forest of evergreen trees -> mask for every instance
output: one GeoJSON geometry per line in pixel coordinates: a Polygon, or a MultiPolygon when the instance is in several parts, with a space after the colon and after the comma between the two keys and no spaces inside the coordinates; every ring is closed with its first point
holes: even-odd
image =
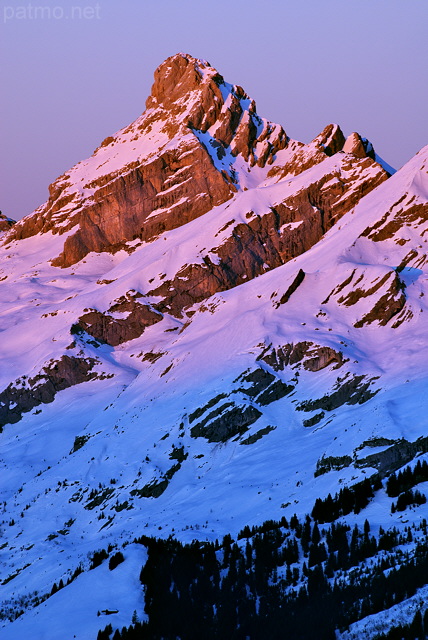
{"type": "MultiPolygon", "coordinates": [[[[385,531],[381,528],[377,537],[371,534],[370,523],[366,520],[362,529],[341,523],[333,523],[324,527],[308,515],[302,522],[294,515],[289,522],[284,518],[279,522],[269,521],[260,527],[244,528],[235,541],[227,534],[221,543],[197,542],[183,544],[172,538],[166,540],[146,537],[134,540],[148,548],[148,559],[140,574],[148,622],[134,621],[130,627],[113,632],[110,626],[99,632],[97,640],[172,640],[215,639],[334,640],[336,629],[344,630],[353,622],[390,607],[413,595],[418,588],[426,584],[428,573],[428,539],[427,524],[424,519],[419,528],[400,533],[395,528],[385,531]],[[402,546],[414,540],[416,544],[412,553],[403,551],[402,546]]],[[[397,627],[378,639],[422,638],[428,621],[421,616],[406,627],[397,627]]]]}
{"type": "Polygon", "coordinates": [[[397,497],[400,493],[408,491],[418,484],[428,481],[428,464],[426,460],[422,461],[419,460],[413,469],[411,467],[407,467],[400,472],[391,474],[388,478],[386,485],[386,491],[388,496],[393,497],[397,497]]]}
{"type": "Polygon", "coordinates": [[[350,487],[345,487],[337,494],[333,498],[330,493],[325,500],[317,498],[311,516],[320,523],[332,522],[342,516],[347,515],[352,512],[357,514],[368,505],[370,501],[374,496],[374,492],[381,488],[381,479],[376,473],[372,478],[368,478],[350,487]]]}
{"type": "Polygon", "coordinates": [[[425,640],[428,636],[428,608],[422,617],[421,611],[417,610],[410,623],[406,624],[395,625],[390,628],[388,632],[376,635],[373,640],[425,640]]]}

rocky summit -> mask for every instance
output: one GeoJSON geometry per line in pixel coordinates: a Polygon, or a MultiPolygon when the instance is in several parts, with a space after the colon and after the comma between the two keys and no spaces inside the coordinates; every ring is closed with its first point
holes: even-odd
{"type": "Polygon", "coordinates": [[[396,173],[377,155],[371,142],[354,131],[346,138],[338,124],[330,124],[308,145],[290,138],[282,126],[262,118],[244,88],[230,84],[207,62],[180,52],[159,65],[144,113],[132,124],[104,140],[89,158],[76,165],[50,185],[48,202],[16,223],[0,213],[0,435],[1,441],[0,636],[6,640],[28,636],[36,639],[211,638],[370,639],[428,633],[426,558],[428,547],[426,496],[428,485],[427,322],[428,146],[396,173]]]}

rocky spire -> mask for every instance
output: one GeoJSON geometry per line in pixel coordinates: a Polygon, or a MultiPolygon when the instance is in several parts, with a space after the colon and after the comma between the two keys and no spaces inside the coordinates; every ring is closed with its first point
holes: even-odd
{"type": "Polygon", "coordinates": [[[213,140],[225,149],[229,147],[233,156],[241,155],[252,165],[265,166],[266,162],[272,161],[273,155],[287,145],[287,137],[283,128],[260,118],[257,113],[255,101],[251,99],[241,86],[226,83],[222,75],[205,60],[195,58],[187,54],[179,53],[167,59],[155,72],[151,94],[146,102],[147,109],[167,110],[169,122],[175,121],[179,129],[182,124],[194,131],[205,133],[210,130],[213,140]]]}
{"type": "Polygon", "coordinates": [[[341,129],[338,124],[329,124],[324,129],[313,141],[325,154],[329,156],[333,155],[342,149],[345,142],[345,138],[341,129]]]}
{"type": "Polygon", "coordinates": [[[206,61],[192,57],[189,54],[179,53],[165,60],[154,72],[154,81],[150,95],[146,101],[146,108],[151,108],[159,106],[169,109],[172,105],[178,101],[188,97],[193,91],[202,89],[202,85],[210,85],[214,92],[218,100],[222,101],[222,94],[215,89],[223,80],[222,76],[206,61]]]}
{"type": "MultiPolygon", "coordinates": [[[[309,145],[291,140],[281,126],[259,117],[254,103],[241,86],[228,83],[219,72],[206,61],[179,52],[165,61],[155,70],[152,91],[146,103],[147,110],[126,128],[105,139],[90,158],[79,163],[50,186],[49,200],[31,215],[16,224],[8,237],[12,239],[20,239],[49,231],[60,234],[74,230],[66,238],[62,252],[51,261],[54,266],[66,267],[78,262],[90,252],[117,251],[136,239],[147,242],[164,232],[185,224],[232,198],[236,192],[255,188],[267,180],[278,181],[287,176],[296,175],[322,162],[342,149],[346,141],[338,125],[328,125],[309,145]]],[[[358,136],[357,143],[350,141],[346,150],[365,159],[368,151],[358,134],[352,134],[358,136]]],[[[377,173],[373,179],[377,185],[377,173]]]]}
{"type": "Polygon", "coordinates": [[[357,132],[352,132],[348,137],[345,142],[343,146],[343,151],[346,153],[351,153],[357,157],[362,158],[369,157],[375,160],[375,152],[372,143],[368,140],[360,136],[357,132]]]}

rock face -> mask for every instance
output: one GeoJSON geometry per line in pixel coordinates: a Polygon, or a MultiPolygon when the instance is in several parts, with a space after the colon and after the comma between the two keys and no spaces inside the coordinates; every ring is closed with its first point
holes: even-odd
{"type": "Polygon", "coordinates": [[[242,374],[236,381],[240,384],[238,391],[251,398],[260,405],[265,406],[291,393],[294,389],[293,385],[286,384],[274,375],[267,371],[261,368],[257,368],[249,373],[242,374]]]}
{"type": "Polygon", "coordinates": [[[336,124],[331,124],[326,126],[322,132],[310,143],[306,145],[300,142],[289,140],[287,156],[285,162],[279,162],[274,165],[268,175],[283,178],[290,176],[295,176],[312,167],[324,161],[327,156],[331,156],[341,151],[348,154],[352,154],[356,158],[369,158],[374,161],[376,157],[373,146],[369,140],[363,138],[357,133],[351,134],[346,140],[340,127],[336,124]]]}
{"type": "Polygon", "coordinates": [[[275,153],[287,145],[287,136],[281,127],[262,119],[257,115],[255,104],[240,87],[226,84],[220,74],[206,63],[183,54],[167,59],[157,70],[151,96],[147,99],[147,111],[129,127],[104,141],[89,160],[78,165],[51,185],[49,202],[19,224],[11,237],[18,240],[41,232],[63,233],[77,226],[76,232],[66,240],[63,253],[52,262],[56,266],[68,266],[80,260],[91,251],[115,251],[137,237],[146,241],[162,232],[186,223],[231,197],[237,188],[235,172],[229,168],[229,164],[220,162],[227,153],[232,161],[239,154],[249,165],[262,167],[273,160],[275,153]],[[118,170],[116,158],[122,155],[123,163],[118,170]]]}
{"type": "MultiPolygon", "coordinates": [[[[366,456],[355,461],[355,466],[360,467],[373,467],[377,469],[381,477],[383,477],[395,471],[411,460],[417,455],[428,451],[428,437],[420,437],[417,441],[410,442],[403,438],[396,441],[388,441],[384,444],[390,445],[385,450],[378,452],[370,453],[366,456]]],[[[373,446],[370,442],[364,443],[367,446],[373,446]]]]}
{"type": "Polygon", "coordinates": [[[334,368],[340,368],[344,362],[343,354],[325,346],[316,345],[311,342],[304,341],[293,344],[286,344],[280,347],[274,348],[266,347],[259,357],[262,360],[276,371],[283,371],[287,366],[291,366],[302,363],[304,368],[309,371],[316,372],[321,370],[330,365],[334,365],[334,368]]]}
{"type": "Polygon", "coordinates": [[[141,336],[146,328],[162,320],[162,314],[154,310],[148,305],[144,305],[137,302],[130,295],[120,300],[110,308],[108,313],[102,313],[96,310],[91,310],[84,314],[80,317],[78,323],[74,324],[72,328],[72,333],[76,333],[85,332],[99,341],[114,347],[123,343],[141,336]],[[120,314],[124,317],[114,317],[120,314]]]}
{"type": "Polygon", "coordinates": [[[348,156],[343,156],[341,167],[325,174],[292,196],[279,203],[263,216],[248,213],[248,222],[230,226],[230,236],[215,249],[216,259],[214,263],[208,256],[202,264],[184,265],[173,280],[166,280],[157,288],[148,292],[151,296],[162,297],[164,301],[156,307],[161,311],[167,311],[180,317],[183,310],[209,297],[217,292],[227,290],[285,263],[306,251],[320,240],[324,233],[328,230],[367,193],[387,178],[386,173],[381,167],[368,158],[350,161],[348,156]]]}
{"type": "Polygon", "coordinates": [[[312,144],[322,150],[329,156],[333,155],[344,148],[345,139],[342,131],[337,124],[330,124],[313,140],[312,144]]]}
{"type": "Polygon", "coordinates": [[[357,157],[362,158],[366,157],[366,153],[360,136],[355,132],[349,135],[344,145],[343,150],[346,153],[351,153],[357,157]]]}
{"type": "Polygon", "coordinates": [[[59,361],[48,363],[36,377],[26,380],[17,380],[0,393],[0,430],[5,424],[18,422],[24,413],[28,412],[38,405],[52,402],[58,392],[70,387],[97,377],[97,373],[92,370],[95,364],[93,359],[85,359],[64,355],[59,361]]]}
{"type": "Polygon", "coordinates": [[[347,279],[338,285],[331,293],[325,302],[327,303],[331,297],[335,295],[338,305],[356,308],[359,318],[354,324],[355,329],[375,322],[384,327],[393,319],[392,327],[397,328],[403,320],[412,317],[412,312],[405,309],[406,302],[405,283],[399,278],[399,270],[387,269],[380,273],[375,273],[373,269],[367,274],[365,269],[359,269],[355,268],[347,279]],[[367,312],[366,303],[367,298],[371,300],[372,308],[367,312]],[[364,312],[359,310],[364,308],[364,312]]]}
{"type": "MultiPolygon", "coordinates": [[[[78,262],[90,252],[117,251],[124,248],[131,250],[126,244],[138,239],[147,243],[162,233],[187,223],[233,197],[235,193],[267,177],[278,180],[288,175],[297,175],[343,149],[345,140],[338,125],[329,125],[308,145],[291,140],[282,127],[261,118],[257,113],[255,103],[240,86],[228,84],[218,72],[206,62],[185,54],[178,54],[166,60],[156,71],[151,94],[147,100],[144,114],[128,127],[104,140],[91,158],[78,164],[51,185],[49,200],[32,215],[17,223],[8,239],[20,239],[49,231],[59,235],[73,230],[66,239],[61,253],[52,260],[53,266],[68,267],[78,262]]],[[[378,184],[387,175],[377,168],[371,181],[362,186],[361,195],[378,184]]],[[[350,153],[367,160],[367,154],[347,141],[350,153]]],[[[348,210],[344,202],[340,210],[348,210]]]]}
{"type": "Polygon", "coordinates": [[[212,412],[201,421],[194,425],[190,430],[191,436],[195,438],[200,437],[206,438],[210,442],[224,442],[233,437],[245,433],[248,429],[262,414],[258,409],[250,405],[244,406],[237,406],[232,403],[227,403],[212,412]]]}
{"type": "MultiPolygon", "coordinates": [[[[404,291],[404,283],[400,280],[398,275],[394,274],[389,280],[387,290],[376,302],[372,309],[353,325],[357,328],[361,328],[364,324],[370,324],[376,321],[382,326],[385,326],[391,319],[395,317],[403,310],[406,303],[406,297],[404,291]]],[[[392,326],[395,328],[400,324],[398,318],[392,326]]]]}
{"type": "MultiPolygon", "coordinates": [[[[303,523],[315,499],[342,494],[375,473],[386,474],[428,449],[426,375],[428,292],[428,147],[391,178],[371,157],[363,137],[348,147],[338,125],[330,125],[307,146],[287,138],[282,129],[258,117],[253,103],[238,86],[228,85],[208,64],[179,54],[159,68],[146,113],[125,130],[105,140],[92,157],[73,168],[52,186],[49,203],[4,234],[0,243],[0,426],[3,451],[0,459],[3,553],[0,620],[23,615],[8,637],[41,636],[58,608],[51,584],[64,582],[63,603],[82,592],[71,580],[98,588],[100,572],[88,570],[103,549],[126,548],[129,602],[141,602],[141,592],[134,594],[144,550],[131,541],[155,536],[202,539],[242,531],[251,524],[284,516],[290,523],[295,512],[303,523]],[[90,250],[111,251],[117,254],[90,255],[72,265],[90,250]],[[10,242],[38,230],[37,236],[10,242]]],[[[70,632],[70,616],[64,618],[69,636],[86,637],[100,605],[89,608],[73,599],[68,611],[79,609],[89,616],[70,632]]],[[[383,485],[375,505],[391,506],[383,485]]],[[[357,523],[364,523],[366,506],[358,505],[357,523]]],[[[278,526],[258,529],[277,539],[278,526]]],[[[352,526],[354,515],[347,510],[346,519],[352,526]]]]}
{"type": "Polygon", "coordinates": [[[368,157],[375,159],[375,154],[373,146],[367,139],[362,138],[358,133],[354,132],[348,136],[343,146],[343,151],[346,153],[350,153],[354,155],[359,158],[363,158],[368,157]]]}
{"type": "Polygon", "coordinates": [[[269,171],[269,176],[281,178],[298,175],[304,171],[324,161],[327,156],[331,156],[342,150],[345,140],[343,133],[337,124],[331,124],[326,126],[322,132],[308,145],[290,139],[287,148],[288,152],[285,156],[285,159],[276,163],[269,171]]]}
{"type": "Polygon", "coordinates": [[[75,234],[66,239],[63,252],[53,262],[54,266],[66,267],[78,262],[90,252],[115,251],[124,247],[125,243],[138,237],[143,241],[152,239],[160,233],[185,223],[205,213],[213,207],[227,200],[233,192],[232,186],[216,171],[203,147],[196,141],[190,141],[178,150],[168,151],[150,163],[132,168],[126,175],[115,178],[105,186],[100,184],[94,195],[94,202],[85,207],[79,216],[79,227],[75,234]]]}
{"type": "Polygon", "coordinates": [[[3,215],[0,210],[0,232],[2,232],[9,231],[11,227],[15,224],[15,221],[3,215]]]}
{"type": "Polygon", "coordinates": [[[374,397],[379,390],[372,390],[370,387],[374,379],[368,379],[364,376],[353,376],[346,380],[341,379],[337,381],[335,391],[318,399],[304,401],[297,406],[298,410],[308,412],[316,410],[332,411],[340,407],[345,404],[351,405],[362,404],[374,397]]]}
{"type": "MultiPolygon", "coordinates": [[[[428,207],[426,203],[418,201],[415,195],[403,194],[388,210],[384,215],[371,226],[365,229],[362,234],[362,237],[366,237],[375,242],[379,242],[393,238],[402,229],[406,227],[413,228],[417,228],[426,221],[428,214],[428,207]]],[[[403,245],[403,239],[397,237],[396,242],[403,245]]],[[[416,257],[416,254],[409,258],[408,262],[416,257]]]]}

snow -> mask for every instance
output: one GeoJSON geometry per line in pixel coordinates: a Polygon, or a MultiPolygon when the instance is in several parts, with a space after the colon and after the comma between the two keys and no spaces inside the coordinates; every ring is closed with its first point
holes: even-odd
{"type": "Polygon", "coordinates": [[[339,640],[359,640],[364,637],[370,638],[377,634],[386,633],[393,626],[406,625],[411,623],[416,612],[420,611],[423,616],[427,607],[426,605],[428,594],[428,586],[424,586],[413,596],[386,610],[373,615],[368,616],[361,620],[351,625],[349,630],[338,635],[339,640]]]}
{"type": "Polygon", "coordinates": [[[19,638],[30,637],[34,640],[57,640],[61,638],[96,638],[97,632],[108,624],[120,629],[124,626],[128,626],[135,610],[139,620],[144,620],[144,602],[139,581],[139,574],[146,559],[146,549],[139,545],[128,545],[124,553],[126,560],[110,572],[106,562],[92,570],[81,574],[69,585],[55,594],[12,625],[3,628],[1,632],[2,640],[15,640],[19,638]],[[119,611],[111,614],[100,613],[106,611],[119,611]]]}
{"type": "MultiPolygon", "coordinates": [[[[60,253],[67,234],[48,233],[0,246],[1,299],[0,390],[19,378],[35,376],[49,362],[65,354],[97,358],[96,371],[106,377],[61,390],[52,401],[24,414],[19,424],[6,425],[2,434],[0,503],[4,503],[0,560],[4,581],[0,592],[3,603],[30,593],[49,594],[53,583],[66,578],[82,562],[86,569],[75,581],[14,622],[2,622],[1,637],[7,640],[28,636],[37,640],[70,637],[87,640],[110,621],[115,628],[129,625],[134,609],[142,619],[144,605],[138,577],[146,552],[132,541],[136,535],[176,535],[180,540],[215,539],[263,521],[310,513],[315,497],[322,497],[371,475],[376,469],[353,464],[388,447],[366,445],[375,438],[415,441],[428,433],[426,298],[428,294],[428,266],[409,263],[399,274],[406,287],[407,304],[414,316],[396,329],[374,323],[357,329],[354,325],[385,294],[398,266],[413,247],[426,256],[424,225],[403,228],[409,242],[402,246],[392,238],[376,243],[361,234],[392,209],[404,192],[424,203],[428,192],[427,166],[428,148],[362,200],[310,250],[286,264],[193,306],[194,315],[181,318],[166,317],[134,340],[114,348],[70,335],[70,328],[88,308],[105,311],[126,292],[141,292],[143,304],[157,301],[148,293],[207,256],[218,265],[217,249],[229,238],[233,227],[248,221],[247,214],[261,215],[327,174],[344,172],[344,154],[336,154],[295,177],[267,178],[268,169],[251,168],[227,150],[220,160],[212,144],[214,131],[196,135],[209,151],[218,169],[234,170],[240,188],[232,199],[181,227],[168,231],[149,243],[134,243],[132,253],[90,254],[81,263],[65,269],[54,268],[49,260],[60,253]],[[275,373],[282,381],[295,387],[291,394],[263,407],[261,417],[246,431],[245,438],[269,426],[276,428],[248,447],[238,436],[223,444],[192,437],[189,416],[221,393],[231,393],[233,402],[252,404],[239,387],[238,377],[259,365],[273,372],[259,357],[266,346],[271,349],[306,341],[342,352],[345,362],[339,369],[334,363],[314,373],[298,363],[275,373]],[[375,396],[363,404],[346,404],[328,411],[316,426],[306,428],[303,422],[319,411],[300,411],[302,403],[329,395],[346,376],[364,376],[375,396]],[[183,446],[188,456],[159,498],[140,498],[134,491],[163,476],[176,462],[170,456],[173,446],[183,446]],[[332,294],[351,274],[364,291],[389,274],[384,287],[350,307],[337,301],[352,289],[352,284],[332,294]],[[106,563],[89,572],[88,555],[111,544],[124,551],[125,562],[110,572],[106,563]],[[315,478],[316,465],[322,457],[350,457],[353,463],[315,478]],[[285,304],[277,305],[302,268],[305,278],[285,304]],[[90,491],[107,492],[100,504],[88,509],[90,491]],[[96,616],[102,609],[119,609],[118,615],[96,616]],[[83,445],[73,452],[76,437],[85,439],[83,445]],[[158,354],[159,358],[143,359],[144,354],[158,354]],[[116,509],[127,501],[130,508],[116,509]]],[[[87,180],[112,174],[175,143],[155,124],[149,136],[134,139],[147,113],[69,173],[70,190],[82,182],[77,193],[90,198],[87,180]]],[[[361,525],[367,517],[375,528],[389,524],[404,527],[402,515],[390,513],[391,499],[382,491],[360,515],[347,517],[361,525]]],[[[428,513],[426,505],[403,514],[417,522],[428,513]]],[[[366,619],[345,640],[365,634],[371,623],[366,619]]],[[[292,150],[279,151],[276,163],[287,162],[292,150]]],[[[298,230],[301,221],[282,226],[281,232],[298,230]]],[[[233,89],[220,85],[225,95],[233,89]]],[[[168,209],[153,210],[152,217],[168,209]]]]}

